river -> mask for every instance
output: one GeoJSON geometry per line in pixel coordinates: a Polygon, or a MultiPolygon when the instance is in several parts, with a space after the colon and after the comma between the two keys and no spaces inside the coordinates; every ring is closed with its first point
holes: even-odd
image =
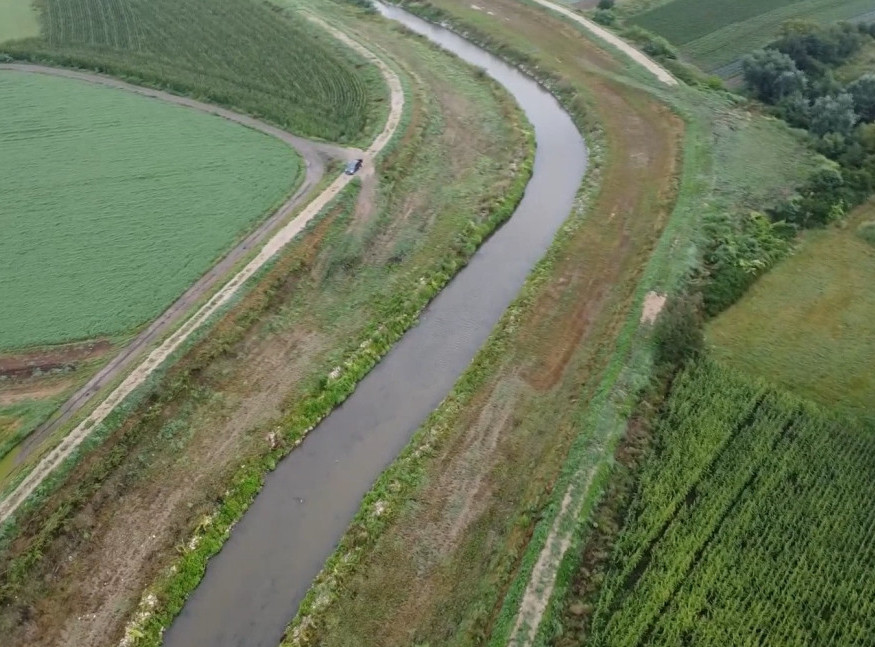
{"type": "Polygon", "coordinates": [[[377,367],[359,385],[351,397],[322,422],[267,478],[265,485],[220,552],[209,563],[205,576],[165,635],[165,647],[276,647],[311,583],[336,546],[373,482],[403,449],[418,426],[437,407],[481,347],[570,212],[587,164],[586,145],[571,119],[554,98],[524,74],[448,30],[430,24],[395,7],[377,5],[383,16],[400,22],[483,70],[511,92],[534,127],[537,146],[532,177],[512,218],[482,245],[471,261],[430,304],[415,327],[408,331],[377,367]]]}

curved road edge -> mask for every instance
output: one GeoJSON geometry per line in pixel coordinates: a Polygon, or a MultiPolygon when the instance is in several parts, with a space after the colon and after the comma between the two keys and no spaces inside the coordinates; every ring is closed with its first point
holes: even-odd
{"type": "MultiPolygon", "coordinates": [[[[16,488],[0,504],[0,524],[4,523],[50,474],[68,458],[103,420],[129,395],[138,387],[186,340],[237,293],[241,286],[299,234],[305,227],[350,181],[352,177],[344,174],[337,178],[293,219],[276,232],[263,246],[259,253],[225,284],[178,329],[149,354],[97,407],[70,432],[62,442],[48,453],[16,488]]],[[[215,114],[278,137],[303,151],[312,151],[311,159],[324,167],[320,154],[347,158],[360,153],[367,173],[373,173],[373,160],[391,139],[400,123],[404,104],[404,95],[400,79],[390,67],[363,45],[318,19],[307,17],[378,67],[390,91],[390,109],[385,126],[366,151],[361,152],[303,139],[252,118],[218,107],[159,91],[132,85],[106,77],[68,70],[34,66],[0,65],[0,69],[38,68],[29,71],[81,78],[155,97],[215,114]]],[[[274,224],[289,214],[297,205],[290,202],[301,198],[308,189],[302,188],[270,219],[274,224]]],[[[117,368],[113,377],[124,370],[123,366],[117,368]]],[[[155,324],[163,325],[164,315],[155,324]]],[[[308,180],[311,172],[312,162],[308,167],[308,180]]]]}
{"type": "Polygon", "coordinates": [[[555,3],[549,0],[531,0],[535,3],[564,16],[579,24],[592,34],[621,51],[621,52],[646,69],[661,82],[670,86],[677,86],[678,82],[667,70],[645,54],[618,36],[576,12],[564,6],[555,3]]]}

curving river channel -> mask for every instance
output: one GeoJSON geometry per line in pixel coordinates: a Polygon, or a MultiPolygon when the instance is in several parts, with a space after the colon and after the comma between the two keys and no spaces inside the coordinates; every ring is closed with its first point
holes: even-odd
{"type": "Polygon", "coordinates": [[[378,5],[379,11],[486,71],[513,95],[534,127],[537,144],[533,173],[524,197],[510,220],[483,244],[471,261],[429,305],[417,326],[411,329],[358,387],[351,397],[328,417],[268,476],[264,487],[219,554],[210,561],[203,580],[165,635],[165,647],[276,647],[311,582],[334,549],[373,482],[405,446],[416,429],[446,395],[482,345],[571,210],[587,164],[585,143],[568,115],[551,95],[516,69],[451,32],[421,20],[397,8],[378,5]]]}

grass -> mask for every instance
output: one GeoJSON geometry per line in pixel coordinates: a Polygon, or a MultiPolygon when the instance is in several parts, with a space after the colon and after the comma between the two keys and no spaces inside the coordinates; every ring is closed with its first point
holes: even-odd
{"type": "MultiPolygon", "coordinates": [[[[848,83],[858,78],[867,72],[870,73],[875,69],[875,40],[871,39],[864,39],[862,47],[859,52],[835,71],[835,75],[838,80],[843,83],[848,83]]],[[[870,18],[875,21],[875,14],[870,18]]]]}
{"type": "Polygon", "coordinates": [[[285,143],[218,118],[117,90],[71,80],[4,71],[0,75],[0,109],[9,116],[0,124],[0,174],[4,179],[4,197],[0,212],[2,270],[0,277],[0,348],[8,349],[117,334],[139,326],[161,312],[247,230],[287,196],[301,178],[299,157],[285,143]]]}
{"type": "Polygon", "coordinates": [[[870,421],[841,417],[706,360],[677,377],[655,431],[655,449],[642,468],[634,500],[610,559],[611,565],[596,605],[588,644],[598,647],[612,645],[733,645],[752,644],[811,645],[864,645],[872,638],[875,588],[866,574],[875,556],[871,521],[875,505],[868,494],[875,451],[875,425],[870,421]]]}
{"type": "Polygon", "coordinates": [[[39,28],[38,15],[31,0],[0,0],[0,43],[9,40],[33,37],[39,35],[39,28]]]}
{"type": "Polygon", "coordinates": [[[201,339],[121,417],[96,432],[100,435],[55,489],[47,489],[39,506],[23,511],[0,545],[1,559],[13,566],[0,577],[0,595],[18,596],[14,603],[0,605],[0,631],[11,645],[32,643],[30,622],[22,619],[32,601],[41,600],[37,631],[46,640],[85,618],[80,607],[96,596],[105,599],[99,619],[88,615],[88,628],[102,627],[93,643],[115,644],[122,637],[125,615],[135,609],[142,588],[153,584],[159,603],[143,627],[145,644],[159,643],[160,627],[168,622],[200,578],[205,561],[225,540],[224,530],[241,515],[270,469],[322,415],[336,405],[407,327],[415,324],[418,311],[463,264],[486,234],[509,214],[524,188],[533,149],[525,122],[509,97],[452,58],[358,13],[344,26],[406,61],[402,70],[408,92],[404,122],[378,169],[380,181],[369,210],[356,201],[355,191],[344,195],[254,283],[247,295],[201,339]],[[132,575],[126,586],[107,587],[88,573],[116,573],[120,567],[132,575]],[[148,555],[110,548],[114,537],[125,537],[125,544],[149,545],[148,555]],[[280,447],[272,448],[263,439],[278,429],[280,447]],[[337,365],[346,367],[341,380],[326,378],[337,365]],[[196,551],[180,550],[195,534],[199,537],[196,551]],[[81,543],[80,521],[93,540],[81,543]],[[206,517],[214,521],[207,527],[199,523],[206,517]],[[159,502],[163,513],[150,509],[159,502]]]}
{"type": "Polygon", "coordinates": [[[6,44],[3,48],[12,56],[98,70],[219,103],[265,118],[297,134],[345,143],[367,143],[385,120],[387,92],[377,69],[296,15],[279,15],[263,2],[252,0],[154,0],[134,3],[124,0],[38,0],[43,28],[40,37],[6,44]]]}
{"type": "Polygon", "coordinates": [[[805,233],[796,252],[759,280],[742,299],[712,322],[707,328],[707,338],[716,357],[752,375],[765,377],[786,388],[824,404],[874,411],[875,395],[875,298],[871,288],[875,275],[875,249],[857,233],[862,221],[874,219],[875,203],[871,202],[855,210],[845,225],[805,233]]]}
{"type": "Polygon", "coordinates": [[[682,53],[704,70],[717,72],[728,78],[741,72],[737,62],[745,54],[767,44],[776,38],[783,22],[798,18],[824,23],[852,19],[872,13],[872,0],[744,0],[728,3],[721,0],[675,0],[630,18],[630,22],[637,24],[661,35],[680,47],[682,53]]]}
{"type": "Polygon", "coordinates": [[[661,35],[676,45],[681,45],[706,35],[724,26],[741,22],[786,6],[792,4],[795,0],[739,0],[730,3],[704,0],[675,0],[634,17],[631,22],[661,35]]]}

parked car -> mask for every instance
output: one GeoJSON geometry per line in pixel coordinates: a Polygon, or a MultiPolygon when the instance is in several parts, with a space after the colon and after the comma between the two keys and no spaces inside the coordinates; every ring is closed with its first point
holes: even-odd
{"type": "Polygon", "coordinates": [[[362,167],[363,161],[362,159],[356,159],[351,161],[346,165],[345,172],[348,175],[353,175],[362,167]]]}

